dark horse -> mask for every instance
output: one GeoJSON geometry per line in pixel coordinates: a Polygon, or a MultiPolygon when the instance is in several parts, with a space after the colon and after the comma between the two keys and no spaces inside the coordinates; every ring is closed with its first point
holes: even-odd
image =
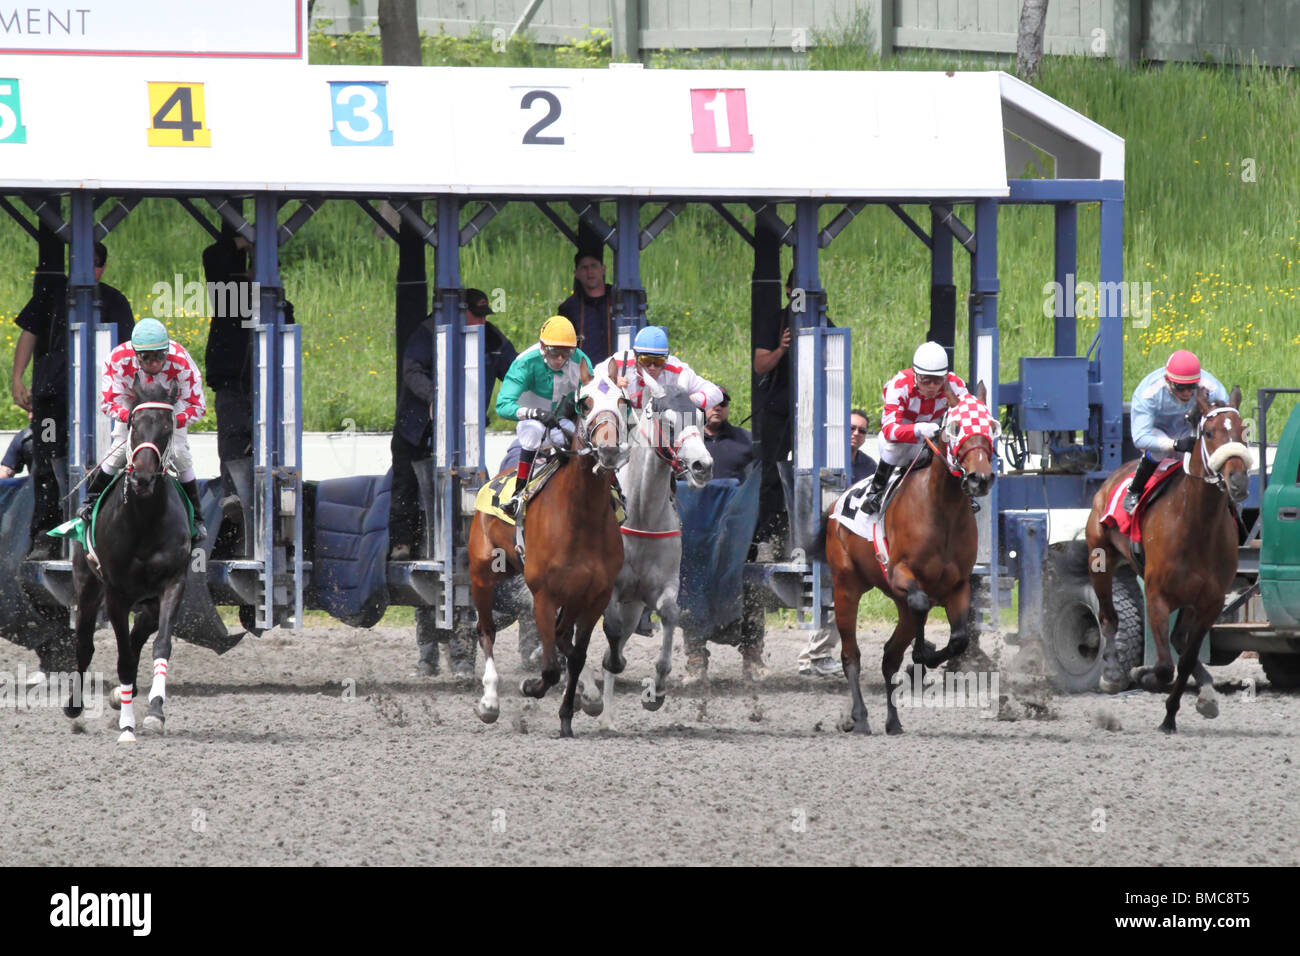
{"type": "MultiPolygon", "coordinates": [[[[1238,539],[1236,522],[1227,499],[1240,502],[1248,495],[1251,454],[1244,444],[1240,387],[1233,387],[1227,406],[1213,406],[1205,389],[1197,389],[1196,404],[1188,413],[1197,441],[1180,471],[1167,479],[1167,488],[1143,510],[1141,521],[1147,615],[1157,655],[1155,667],[1135,669],[1135,677],[1147,691],[1171,690],[1161,731],[1176,732],[1175,719],[1188,678],[1195,672],[1199,686],[1197,710],[1210,719],[1219,713],[1210,673],[1197,661],[1201,642],[1223,609],[1225,596],[1236,576],[1238,539]],[[1180,653],[1176,683],[1170,651],[1170,641],[1180,653]],[[1169,618],[1176,611],[1180,611],[1174,633],[1170,633],[1169,618]]],[[[1122,560],[1135,566],[1129,542],[1117,529],[1100,524],[1116,484],[1131,474],[1137,463],[1127,463],[1109,477],[1095,496],[1086,529],[1091,581],[1098,597],[1104,661],[1111,675],[1103,680],[1103,690],[1123,690],[1129,675],[1116,675],[1115,645],[1118,621],[1112,598],[1112,574],[1122,560]]]]}
{"type": "MultiPolygon", "coordinates": [[[[593,628],[605,610],[623,562],[622,536],[611,503],[612,476],[626,455],[621,405],[590,410],[567,449],[558,452],[566,459],[533,500],[528,503],[524,525],[526,562],[521,569],[515,550],[515,527],[480,511],[474,514],[469,540],[469,567],[472,593],[478,616],[478,635],[485,655],[484,693],[475,710],[483,722],[492,723],[499,717],[498,677],[493,658],[495,627],[492,612],[494,591],[499,581],[521,570],[533,597],[533,612],[542,647],[541,676],[524,679],[520,692],[539,699],[560,679],[559,653],[567,657],[568,679],[559,713],[562,737],[571,737],[574,700],[593,628]]],[[[597,714],[602,702],[591,687],[594,699],[589,703],[584,692],[583,710],[597,714]]]]}
{"type": "MultiPolygon", "coordinates": [[[[950,386],[944,385],[949,408],[936,445],[928,441],[930,455],[924,448],[895,495],[887,504],[883,521],[890,557],[888,570],[882,570],[871,542],[843,527],[837,518],[827,516],[824,551],[832,574],[836,624],[842,642],[841,657],[850,692],[850,713],[840,722],[840,729],[869,735],[868,715],[860,687],[860,652],[856,637],[858,605],[863,594],[874,586],[895,600],[899,620],[884,650],[882,665],[888,703],[886,733],[902,733],[892,691],[907,643],[913,643],[912,661],[931,668],[964,652],[968,645],[967,618],[970,601],[970,579],[977,555],[978,532],[969,499],[988,494],[993,480],[992,443],[999,432],[983,404],[985,395],[982,383],[976,396],[957,400],[950,386]],[[948,644],[940,651],[924,639],[924,627],[931,607],[943,605],[951,628],[948,644]],[[985,423],[984,431],[971,427],[972,421],[985,423]],[[950,454],[958,475],[948,462],[950,454]]],[[[866,486],[845,494],[855,494],[859,505],[866,486]]]]}
{"type": "MultiPolygon", "coordinates": [[[[104,599],[117,638],[121,742],[134,742],[133,686],[143,643],[156,630],[154,672],[145,727],[163,733],[166,668],[171,651],[171,634],[183,599],[190,556],[190,531],[188,511],[179,490],[163,470],[175,422],[174,406],[180,387],[145,382],[137,373],[134,383],[135,402],[130,413],[125,473],[103,495],[95,522],[92,546],[98,559],[98,573],[89,564],[86,551],[79,543],[73,548],[73,577],[77,598],[76,622],[77,666],[84,680],[94,652],[93,638],[99,609],[104,599]],[[129,614],[136,608],[135,623],[129,626],[129,614]]],[[[73,719],[79,716],[82,708],[70,701],[64,712],[73,719]]]]}

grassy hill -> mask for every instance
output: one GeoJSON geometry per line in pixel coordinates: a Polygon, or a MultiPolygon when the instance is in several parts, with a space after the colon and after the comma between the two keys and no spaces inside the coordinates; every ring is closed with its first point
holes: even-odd
{"type": "MultiPolygon", "coordinates": [[[[1300,89],[1287,70],[1182,66],[1124,69],[1096,60],[1048,58],[1040,86],[1043,90],[1127,139],[1125,279],[1153,284],[1151,324],[1127,323],[1125,391],[1176,347],[1193,348],[1216,376],[1249,392],[1262,385],[1300,385],[1300,320],[1297,316],[1300,246],[1300,89]],[[1254,168],[1254,181],[1243,181],[1243,163],[1254,168]]],[[[285,286],[304,330],[304,424],[309,430],[339,430],[347,418],[366,430],[388,430],[393,422],[395,249],[355,204],[331,202],[281,251],[285,286]]],[[[675,349],[700,372],[733,390],[736,420],[748,415],[749,248],[709,209],[691,208],[644,252],[642,270],[651,321],[669,327],[675,349]]],[[[925,249],[886,208],[870,206],[823,254],[821,275],[835,323],[853,328],[853,402],[878,413],[882,382],[907,360],[928,326],[928,259],[925,249]]],[[[506,291],[507,307],[495,320],[522,349],[571,288],[571,248],[534,208],[509,207],[461,254],[465,284],[506,291]]],[[[1051,353],[1052,322],[1043,316],[1044,284],[1052,279],[1052,216],[1049,208],[1004,209],[1000,223],[1001,375],[1015,379],[1018,356],[1051,353]]],[[[124,290],[141,315],[148,315],[153,283],[202,279],[200,256],[207,236],[171,201],[144,201],[109,239],[111,254],[106,280],[124,290]]],[[[789,69],[1004,69],[996,59],[933,55],[874,62],[852,29],[819,39],[796,63],[706,61],[688,54],[661,58],[651,65],[789,69]]],[[[604,66],[609,42],[595,33],[565,48],[544,48],[515,39],[502,54],[492,52],[490,38],[427,37],[426,63],[460,65],[604,66]]],[[[11,351],[18,332],[11,321],[29,295],[35,245],[5,216],[0,228],[0,349],[11,351]]],[[[378,39],[312,36],[312,62],[378,63],[378,39]]],[[[1095,206],[1080,211],[1080,280],[1096,278],[1097,220],[1095,206]]],[[[195,313],[172,323],[175,336],[201,356],[208,320],[195,313]]],[[[959,303],[965,298],[970,268],[959,247],[955,266],[959,303]]],[[[24,416],[8,402],[0,410],[0,427],[17,427],[24,416]]],[[[1081,317],[1078,341],[1086,348],[1098,323],[1081,317]]],[[[964,322],[959,318],[958,355],[964,355],[964,322]]]]}

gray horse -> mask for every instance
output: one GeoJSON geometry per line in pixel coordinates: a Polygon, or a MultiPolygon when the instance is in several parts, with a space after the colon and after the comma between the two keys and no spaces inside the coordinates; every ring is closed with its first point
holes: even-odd
{"type": "MultiPolygon", "coordinates": [[[[617,476],[626,499],[627,518],[623,524],[624,561],[604,616],[604,630],[610,646],[604,658],[602,728],[614,729],[612,704],[616,677],[626,666],[623,647],[646,607],[657,611],[663,624],[662,643],[653,678],[643,681],[642,704],[647,710],[658,710],[664,702],[675,633],[679,617],[678,599],[682,550],[681,523],[673,491],[673,476],[685,477],[692,487],[700,488],[711,479],[713,464],[700,432],[700,411],[681,388],[666,391],[651,379],[646,380],[645,405],[636,415],[635,428],[630,436],[631,456],[617,476]]],[[[594,686],[589,675],[584,675],[584,686],[594,686]]]]}

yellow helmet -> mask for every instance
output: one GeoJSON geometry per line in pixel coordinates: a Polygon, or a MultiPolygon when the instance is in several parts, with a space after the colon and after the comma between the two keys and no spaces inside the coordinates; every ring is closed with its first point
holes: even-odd
{"type": "Polygon", "coordinates": [[[541,344],[550,346],[577,347],[577,338],[575,330],[571,322],[563,316],[556,315],[546,319],[541,328],[539,337],[541,344]]]}

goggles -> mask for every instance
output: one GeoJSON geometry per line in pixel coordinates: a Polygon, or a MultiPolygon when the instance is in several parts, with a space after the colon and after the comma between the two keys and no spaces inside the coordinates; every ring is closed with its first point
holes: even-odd
{"type": "Polygon", "coordinates": [[[1197,389],[1197,383],[1179,383],[1166,379],[1170,387],[1175,393],[1189,394],[1197,389]]]}
{"type": "Polygon", "coordinates": [[[575,349],[571,346],[553,346],[542,344],[541,351],[544,358],[549,359],[559,359],[568,360],[573,356],[575,349]]]}
{"type": "Polygon", "coordinates": [[[648,368],[663,368],[666,364],[667,360],[667,356],[654,354],[637,353],[637,362],[640,366],[648,368]]]}
{"type": "Polygon", "coordinates": [[[167,353],[166,349],[157,349],[137,352],[137,357],[141,363],[160,362],[165,361],[167,353]]]}
{"type": "Polygon", "coordinates": [[[917,374],[915,378],[917,384],[923,386],[941,386],[944,382],[944,376],[936,375],[927,375],[917,374]]]}

